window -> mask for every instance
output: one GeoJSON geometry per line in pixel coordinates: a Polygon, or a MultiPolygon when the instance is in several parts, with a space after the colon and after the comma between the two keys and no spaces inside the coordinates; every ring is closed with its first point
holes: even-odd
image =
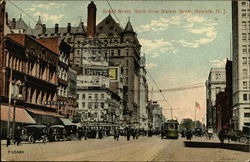
{"type": "Polygon", "coordinates": [[[101,108],[104,108],[104,103],[101,103],[101,108]]]}
{"type": "Polygon", "coordinates": [[[98,94],[95,94],[95,99],[98,99],[98,94]]]}
{"type": "Polygon", "coordinates": [[[246,40],[247,38],[247,34],[246,33],[242,33],[242,40],[246,40]]]}
{"type": "Polygon", "coordinates": [[[88,97],[90,100],[92,98],[92,94],[89,94],[88,97]]]}
{"type": "Polygon", "coordinates": [[[101,94],[101,98],[104,99],[104,94],[101,94]]]}
{"type": "Polygon", "coordinates": [[[82,99],[85,99],[85,94],[82,94],[82,99]]]}
{"type": "Polygon", "coordinates": [[[82,102],[82,107],[85,108],[85,102],[82,102]]]}
{"type": "Polygon", "coordinates": [[[77,100],[79,100],[79,94],[77,94],[77,100]]]}
{"type": "Polygon", "coordinates": [[[243,94],[243,100],[246,101],[247,101],[247,94],[243,94]]]}
{"type": "Polygon", "coordinates": [[[126,73],[124,74],[128,75],[128,69],[126,67],[125,71],[126,69],[126,73]]]}
{"type": "Polygon", "coordinates": [[[97,109],[98,107],[98,103],[96,103],[98,102],[94,103],[94,108],[97,109]]]}
{"type": "Polygon", "coordinates": [[[247,46],[246,45],[242,45],[242,52],[245,53],[247,52],[247,46]]]}
{"type": "Polygon", "coordinates": [[[244,117],[250,117],[250,113],[244,113],[244,117]]]}
{"type": "Polygon", "coordinates": [[[130,61],[126,60],[126,66],[128,66],[129,62],[130,61]]]}
{"type": "Polygon", "coordinates": [[[243,64],[247,64],[247,57],[243,57],[242,59],[243,61],[242,62],[243,64]]]}
{"type": "Polygon", "coordinates": [[[246,1],[243,1],[242,4],[243,6],[246,5],[246,1]]]}
{"type": "Polygon", "coordinates": [[[247,13],[246,15],[247,10],[245,9],[243,9],[242,12],[242,17],[246,17],[247,13]]]}
{"type": "Polygon", "coordinates": [[[114,50],[111,50],[111,56],[114,56],[114,50]]]}
{"type": "Polygon", "coordinates": [[[247,89],[247,82],[245,81],[243,81],[243,89],[247,89]]]}
{"type": "Polygon", "coordinates": [[[221,87],[216,87],[216,94],[220,92],[221,91],[221,87]]]}
{"type": "Polygon", "coordinates": [[[121,54],[121,50],[119,48],[118,50],[118,56],[122,55],[121,54]]]}
{"type": "Polygon", "coordinates": [[[250,40],[250,33],[248,33],[248,40],[250,40]]]}
{"type": "Polygon", "coordinates": [[[129,53],[129,49],[126,49],[126,54],[128,57],[129,53]]]}
{"type": "Polygon", "coordinates": [[[92,102],[88,102],[88,108],[92,108],[92,102]]]}
{"type": "Polygon", "coordinates": [[[246,29],[247,27],[247,22],[246,21],[242,21],[242,29],[246,29]]]}
{"type": "Polygon", "coordinates": [[[247,77],[247,69],[243,69],[243,77],[247,77]]]}
{"type": "Polygon", "coordinates": [[[216,79],[220,79],[220,75],[222,74],[218,73],[216,74],[214,75],[216,75],[216,79]]]}

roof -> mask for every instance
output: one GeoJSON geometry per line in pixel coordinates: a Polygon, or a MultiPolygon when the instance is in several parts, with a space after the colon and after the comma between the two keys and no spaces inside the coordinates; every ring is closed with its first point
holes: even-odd
{"type": "Polygon", "coordinates": [[[41,110],[33,109],[25,109],[28,111],[35,114],[43,115],[57,117],[62,117],[62,116],[54,112],[45,111],[41,110]]]}
{"type": "Polygon", "coordinates": [[[64,123],[62,124],[67,126],[68,125],[76,125],[73,123],[68,119],[64,118],[60,118],[60,120],[64,123]]]}
{"type": "Polygon", "coordinates": [[[16,22],[16,29],[22,29],[26,30],[28,26],[23,20],[21,15],[20,17],[16,22]]]}
{"type": "Polygon", "coordinates": [[[60,128],[64,128],[64,126],[62,125],[53,125],[49,127],[51,128],[55,128],[59,127],[60,128]]]}
{"type": "Polygon", "coordinates": [[[127,22],[126,28],[125,26],[124,32],[130,32],[134,33],[133,27],[132,26],[130,20],[127,22]]]}
{"type": "Polygon", "coordinates": [[[102,20],[98,25],[97,23],[96,30],[96,34],[97,36],[102,33],[104,33],[109,36],[111,37],[117,35],[122,32],[123,32],[123,30],[120,26],[113,18],[111,15],[108,15],[107,17],[102,20]]]}
{"type": "Polygon", "coordinates": [[[84,26],[83,22],[80,22],[75,32],[75,34],[85,34],[84,26]]]}
{"type": "Polygon", "coordinates": [[[24,127],[28,128],[32,127],[41,128],[46,128],[46,126],[44,125],[29,125],[24,127]]]}
{"type": "MultiPolygon", "coordinates": [[[[34,119],[27,113],[25,109],[16,107],[15,121],[21,123],[35,124],[36,123],[34,119]]],[[[4,105],[1,105],[1,120],[6,121],[8,121],[8,106],[4,105]]],[[[10,110],[10,121],[13,121],[13,107],[11,107],[10,110]]]]}

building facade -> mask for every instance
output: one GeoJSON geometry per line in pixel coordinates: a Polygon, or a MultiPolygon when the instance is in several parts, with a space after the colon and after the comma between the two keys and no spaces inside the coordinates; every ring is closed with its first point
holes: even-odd
{"type": "Polygon", "coordinates": [[[140,129],[148,130],[148,113],[147,109],[148,105],[148,86],[146,76],[147,72],[145,68],[145,64],[146,60],[145,61],[145,56],[142,56],[141,59],[140,76],[140,107],[139,111],[140,123],[139,125],[140,129]]]}
{"type": "Polygon", "coordinates": [[[208,79],[206,82],[206,100],[207,110],[206,114],[207,122],[207,128],[213,128],[215,131],[216,129],[216,106],[215,108],[216,102],[216,96],[219,92],[223,92],[225,90],[226,84],[226,75],[225,68],[211,68],[208,79]]]}
{"type": "Polygon", "coordinates": [[[60,27],[58,23],[52,28],[47,28],[44,23],[43,25],[40,17],[35,27],[31,28],[22,21],[20,20],[16,21],[9,21],[13,29],[17,30],[17,32],[21,32],[32,35],[36,38],[45,38],[57,36],[60,39],[64,39],[71,47],[69,59],[69,64],[75,65],[82,68],[90,59],[94,60],[96,65],[98,61],[101,65],[103,62],[107,62],[109,66],[122,66],[124,71],[123,74],[123,99],[125,104],[123,114],[124,120],[128,122],[127,124],[131,124],[139,126],[140,122],[140,78],[141,56],[140,52],[141,46],[138,40],[137,35],[134,31],[130,19],[127,23],[125,28],[123,28],[114,20],[110,14],[99,23],[96,25],[96,19],[97,9],[93,1],[89,3],[87,14],[87,23],[86,27],[81,20],[78,26],[72,27],[70,23],[68,23],[67,27],[60,27]]]}
{"type": "Polygon", "coordinates": [[[249,22],[250,16],[250,5],[249,1],[245,0],[239,1],[232,1],[232,21],[233,27],[232,25],[233,39],[233,80],[233,99],[232,97],[233,103],[233,124],[235,130],[242,130],[243,125],[250,125],[250,20],[249,22]]]}

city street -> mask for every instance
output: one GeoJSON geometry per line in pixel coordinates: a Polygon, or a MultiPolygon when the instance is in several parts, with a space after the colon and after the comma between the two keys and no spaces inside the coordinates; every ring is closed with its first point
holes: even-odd
{"type": "Polygon", "coordinates": [[[52,161],[56,160],[63,161],[165,161],[182,160],[189,161],[209,161],[213,160],[230,161],[240,161],[244,162],[250,159],[249,152],[239,151],[228,149],[219,148],[219,141],[216,139],[212,140],[208,140],[204,138],[193,138],[191,142],[196,142],[203,143],[208,142],[214,144],[215,148],[195,147],[185,147],[185,142],[188,142],[183,138],[179,138],[178,140],[160,139],[160,137],[141,137],[137,140],[126,141],[125,137],[121,137],[118,141],[114,141],[112,137],[106,137],[103,139],[91,139],[79,141],[56,142],[52,143],[47,143],[23,144],[20,146],[13,146],[7,147],[2,144],[2,154],[1,156],[2,160],[10,160],[33,161],[39,160],[40,161],[52,161]]]}

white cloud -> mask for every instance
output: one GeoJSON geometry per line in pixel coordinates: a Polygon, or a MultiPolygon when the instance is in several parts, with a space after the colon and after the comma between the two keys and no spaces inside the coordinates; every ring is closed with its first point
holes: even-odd
{"type": "Polygon", "coordinates": [[[146,67],[147,69],[151,69],[159,66],[153,63],[146,63],[146,67]]]}
{"type": "Polygon", "coordinates": [[[161,39],[152,40],[144,39],[140,39],[140,42],[142,46],[142,50],[148,55],[149,55],[153,58],[155,58],[159,56],[160,54],[158,52],[162,53],[166,53],[167,52],[175,54],[177,51],[178,50],[174,48],[171,42],[161,39]]]}
{"type": "Polygon", "coordinates": [[[188,24],[182,27],[186,28],[190,28],[194,26],[194,23],[189,23],[191,24],[188,24]]]}
{"type": "Polygon", "coordinates": [[[32,4],[32,7],[28,9],[28,10],[33,12],[37,10],[38,9],[46,9],[44,10],[54,9],[66,6],[68,5],[63,3],[63,4],[52,2],[48,2],[50,3],[42,4],[32,4]]]}
{"type": "Polygon", "coordinates": [[[186,19],[188,22],[201,23],[208,21],[208,19],[202,16],[198,16],[194,15],[196,16],[188,15],[186,19]]]}
{"type": "Polygon", "coordinates": [[[57,15],[53,15],[45,13],[37,12],[32,15],[37,16],[41,16],[41,17],[43,21],[52,21],[54,23],[59,23],[63,17],[64,15],[61,14],[57,15]]]}
{"type": "Polygon", "coordinates": [[[179,25],[181,22],[181,17],[179,16],[174,16],[168,19],[169,18],[166,18],[160,17],[159,19],[155,20],[151,20],[148,24],[142,25],[139,27],[138,31],[142,32],[149,31],[151,30],[156,32],[159,31],[163,31],[168,29],[169,27],[169,25],[179,25]]]}
{"type": "Polygon", "coordinates": [[[212,65],[219,68],[220,67],[225,67],[225,66],[227,59],[225,58],[222,60],[217,60],[219,59],[215,60],[213,60],[209,61],[213,64],[212,65]]]}

